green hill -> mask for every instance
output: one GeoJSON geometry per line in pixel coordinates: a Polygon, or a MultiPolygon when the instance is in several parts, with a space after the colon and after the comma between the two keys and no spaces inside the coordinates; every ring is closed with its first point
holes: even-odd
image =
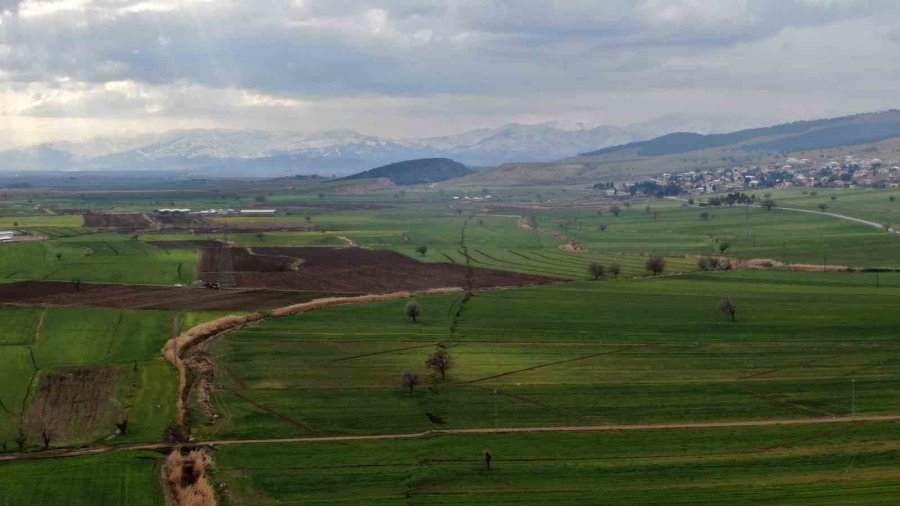
{"type": "Polygon", "coordinates": [[[473,171],[464,165],[453,160],[445,158],[424,158],[399,162],[375,168],[342,179],[344,180],[386,178],[398,185],[405,185],[437,182],[469,174],[473,171]]]}

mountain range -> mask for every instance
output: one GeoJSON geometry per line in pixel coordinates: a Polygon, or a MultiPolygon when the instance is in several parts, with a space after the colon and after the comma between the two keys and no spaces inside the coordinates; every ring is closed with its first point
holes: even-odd
{"type": "Polygon", "coordinates": [[[209,129],[177,130],[164,133],[95,138],[85,142],[56,142],[0,151],[0,170],[153,169],[187,170],[196,173],[212,175],[275,175],[298,174],[345,175],[404,160],[426,158],[450,158],[471,166],[493,166],[508,162],[545,162],[573,156],[583,152],[649,138],[664,132],[672,122],[683,124],[682,119],[666,117],[654,122],[619,127],[611,126],[563,125],[559,123],[510,124],[495,128],[480,128],[453,135],[408,139],[395,139],[361,134],[349,129],[339,129],[308,134],[254,130],[229,130],[209,129]]]}

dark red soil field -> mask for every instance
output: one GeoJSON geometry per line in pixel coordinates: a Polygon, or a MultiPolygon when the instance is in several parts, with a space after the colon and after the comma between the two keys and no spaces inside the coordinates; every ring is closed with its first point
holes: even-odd
{"type": "Polygon", "coordinates": [[[188,311],[242,311],[265,310],[307,301],[325,295],[318,293],[249,289],[230,289],[216,290],[204,288],[172,287],[82,283],[78,292],[72,283],[62,282],[25,281],[9,284],[0,284],[0,303],[11,303],[33,305],[149,309],[168,309],[188,311]]]}
{"type": "Polygon", "coordinates": [[[138,229],[152,228],[153,224],[145,215],[136,213],[126,214],[98,213],[88,213],[83,215],[84,221],[84,226],[96,228],[111,228],[135,230],[138,229]]]}
{"type": "Polygon", "coordinates": [[[200,239],[196,240],[181,240],[159,241],[147,241],[148,244],[164,249],[189,249],[212,248],[219,247],[222,243],[215,240],[209,240],[200,239]]]}
{"type": "MultiPolygon", "coordinates": [[[[461,265],[441,263],[423,263],[393,251],[371,250],[360,248],[290,247],[255,247],[251,248],[231,248],[236,280],[239,286],[324,292],[348,292],[385,293],[402,290],[420,290],[445,287],[467,287],[471,281],[472,288],[531,285],[557,281],[553,278],[481,268],[468,268],[461,265]]],[[[221,268],[221,248],[203,249],[198,275],[200,279],[216,279],[221,268]]]]}

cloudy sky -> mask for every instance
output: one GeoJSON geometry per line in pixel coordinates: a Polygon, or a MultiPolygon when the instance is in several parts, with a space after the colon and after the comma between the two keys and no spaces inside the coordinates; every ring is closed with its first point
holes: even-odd
{"type": "Polygon", "coordinates": [[[0,0],[0,147],[111,134],[202,127],[311,131],[344,127],[371,134],[395,137],[435,135],[512,122],[561,121],[624,125],[666,116],[714,118],[729,124],[755,124],[900,107],[900,2],[888,0],[225,0],[0,0]]]}

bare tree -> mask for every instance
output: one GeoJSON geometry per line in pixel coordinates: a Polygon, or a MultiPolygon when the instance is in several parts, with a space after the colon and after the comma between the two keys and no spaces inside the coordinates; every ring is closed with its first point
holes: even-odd
{"type": "Polygon", "coordinates": [[[615,278],[617,279],[621,271],[621,268],[619,264],[612,263],[607,269],[607,272],[615,278]]]}
{"type": "Polygon", "coordinates": [[[445,347],[439,346],[429,358],[425,361],[425,365],[429,368],[440,373],[442,381],[446,378],[446,372],[451,366],[451,358],[449,353],[445,347]]]}
{"type": "Polygon", "coordinates": [[[119,419],[115,424],[117,430],[120,435],[124,435],[127,430],[129,419],[128,412],[124,411],[119,419]]]}
{"type": "Polygon", "coordinates": [[[421,307],[418,303],[414,302],[409,302],[405,307],[405,313],[407,317],[411,319],[413,323],[417,323],[417,318],[421,315],[422,311],[421,307]]]}
{"type": "Polygon", "coordinates": [[[37,433],[41,439],[44,450],[49,450],[51,442],[61,434],[63,427],[62,422],[54,412],[51,402],[51,391],[41,392],[41,393],[29,407],[25,418],[27,423],[33,431],[37,433]]]}
{"type": "Polygon", "coordinates": [[[593,277],[594,280],[597,280],[605,276],[606,269],[605,266],[597,262],[591,262],[588,266],[588,274],[593,277]]]}
{"type": "Polygon", "coordinates": [[[664,258],[657,255],[653,255],[648,258],[645,264],[646,269],[652,273],[655,276],[661,273],[665,270],[666,262],[664,258]]]}
{"type": "Polygon", "coordinates": [[[420,384],[420,379],[418,375],[414,373],[407,372],[403,374],[402,379],[402,386],[408,390],[408,396],[413,394],[414,387],[420,384]]]}
{"type": "Polygon", "coordinates": [[[417,247],[415,251],[422,256],[426,256],[428,249],[428,247],[424,245],[417,247]]]}
{"type": "Polygon", "coordinates": [[[697,262],[697,266],[701,271],[705,271],[709,269],[708,259],[705,257],[700,257],[697,262]]]}
{"type": "Polygon", "coordinates": [[[731,321],[734,322],[736,319],[736,307],[729,297],[727,297],[721,301],[719,305],[719,310],[724,313],[730,316],[731,321]]]}

